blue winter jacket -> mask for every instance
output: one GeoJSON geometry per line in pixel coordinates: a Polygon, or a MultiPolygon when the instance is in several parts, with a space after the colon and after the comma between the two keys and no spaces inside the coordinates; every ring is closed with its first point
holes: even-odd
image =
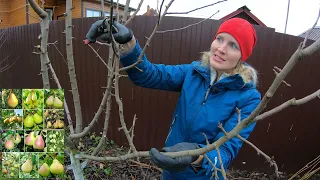
{"type": "MultiPolygon", "coordinates": [[[[239,74],[228,76],[216,82],[210,88],[210,68],[204,66],[200,66],[200,62],[196,61],[190,64],[178,65],[172,65],[154,64],[149,61],[144,54],[142,62],[136,66],[144,71],[142,72],[135,68],[127,70],[128,75],[135,85],[148,88],[179,92],[181,93],[173,116],[165,145],[172,146],[181,142],[189,142],[196,143],[203,147],[206,145],[206,140],[202,133],[205,133],[210,143],[212,143],[224,135],[218,127],[218,122],[222,123],[224,129],[228,132],[234,128],[238,122],[238,116],[236,108],[241,109],[241,118],[242,120],[251,114],[260,102],[261,96],[254,83],[245,83],[239,74]]],[[[188,179],[197,180],[210,179],[214,171],[212,165],[204,158],[202,165],[202,169],[197,173],[190,167],[186,170],[182,172],[173,172],[163,171],[163,179],[178,179],[184,180],[188,179]]],[[[234,137],[226,142],[219,148],[225,170],[227,169],[232,161],[236,156],[243,143],[240,139],[234,137]]],[[[136,62],[142,50],[137,40],[135,47],[124,54],[121,55],[121,62],[123,66],[128,66],[136,62]]],[[[216,167],[220,168],[216,149],[206,153],[213,163],[216,163],[216,167]]],[[[240,135],[246,140],[254,129],[255,123],[254,123],[241,131],[240,135]]],[[[218,173],[219,179],[223,179],[221,173],[218,173]]]]}

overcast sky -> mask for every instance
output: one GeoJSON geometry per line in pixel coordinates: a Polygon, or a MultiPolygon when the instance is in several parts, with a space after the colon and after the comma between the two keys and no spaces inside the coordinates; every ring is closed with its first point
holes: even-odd
{"type": "MultiPolygon", "coordinates": [[[[269,27],[275,28],[276,32],[284,33],[287,13],[288,0],[228,0],[219,4],[196,11],[184,16],[207,18],[211,16],[215,12],[218,10],[221,11],[211,19],[218,19],[232,12],[245,5],[250,9],[253,14],[257,17],[265,24],[269,27]]],[[[290,5],[289,14],[286,33],[296,36],[308,29],[312,27],[315,22],[319,12],[320,0],[290,0],[290,5]]],[[[168,12],[183,12],[187,11],[219,1],[220,0],[175,0],[168,12]]],[[[157,8],[157,0],[144,0],[142,6],[138,15],[145,13],[147,9],[147,5],[150,5],[151,8],[157,8]]],[[[130,7],[137,8],[140,0],[131,0],[130,7]]],[[[126,0],[119,0],[119,3],[125,4],[126,0]]],[[[168,4],[169,0],[165,0],[165,4],[168,4]]],[[[317,24],[320,25],[320,20],[317,24]]]]}

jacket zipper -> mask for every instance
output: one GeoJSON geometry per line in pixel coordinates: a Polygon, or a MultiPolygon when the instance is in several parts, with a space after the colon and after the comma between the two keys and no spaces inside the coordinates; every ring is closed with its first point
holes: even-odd
{"type": "Polygon", "coordinates": [[[172,128],[175,122],[178,115],[175,115],[175,116],[170,126],[170,130],[168,135],[167,136],[166,141],[165,139],[165,144],[166,144],[169,137],[172,131],[172,128]]]}
{"type": "Polygon", "coordinates": [[[205,94],[205,96],[202,104],[204,105],[206,102],[208,96],[211,89],[212,85],[210,85],[205,94]]]}

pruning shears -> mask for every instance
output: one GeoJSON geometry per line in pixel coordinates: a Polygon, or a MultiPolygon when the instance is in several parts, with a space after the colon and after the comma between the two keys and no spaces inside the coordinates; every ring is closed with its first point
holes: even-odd
{"type": "MultiPolygon", "coordinates": [[[[103,22],[101,26],[100,27],[99,26],[97,30],[100,35],[105,33],[109,33],[110,31],[110,20],[111,20],[109,16],[107,18],[106,16],[103,20],[103,22]]],[[[119,31],[116,26],[115,27],[112,23],[112,33],[115,33],[119,32],[119,31]]],[[[88,39],[83,40],[85,41],[85,44],[89,44],[89,43],[88,39]]],[[[113,22],[115,19],[115,17],[113,17],[113,22]]]]}

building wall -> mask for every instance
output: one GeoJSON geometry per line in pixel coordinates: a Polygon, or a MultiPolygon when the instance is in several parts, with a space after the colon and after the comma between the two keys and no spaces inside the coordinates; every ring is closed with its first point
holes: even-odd
{"type": "Polygon", "coordinates": [[[0,0],[0,22],[1,20],[0,24],[0,28],[5,28],[9,26],[10,24],[10,15],[9,8],[10,10],[9,0],[0,0]]]}
{"type": "MultiPolygon", "coordinates": [[[[30,5],[27,6],[27,0],[0,0],[0,20],[3,20],[0,23],[0,28],[5,28],[13,26],[18,26],[28,24],[39,23],[40,21],[39,17],[30,5]]],[[[72,12],[72,17],[77,18],[86,17],[86,8],[101,11],[101,5],[99,1],[91,0],[73,0],[73,6],[74,8],[72,12]]],[[[66,4],[65,6],[66,0],[45,0],[45,8],[53,8],[53,20],[60,20],[65,19],[63,15],[66,11],[66,4]]],[[[110,12],[109,4],[105,4],[105,12],[110,12]]],[[[42,3],[41,0],[36,0],[40,7],[42,7],[42,3]]],[[[125,9],[119,7],[119,11],[121,12],[125,9]]]]}
{"type": "Polygon", "coordinates": [[[18,26],[26,24],[26,1],[24,0],[10,0],[10,9],[9,7],[10,15],[10,26],[18,26]]]}
{"type": "MultiPolygon", "coordinates": [[[[84,11],[83,16],[86,17],[86,9],[89,9],[101,11],[102,10],[101,5],[101,3],[97,1],[88,0],[84,2],[84,11]]],[[[110,8],[109,4],[105,4],[104,8],[105,12],[110,12],[110,8]]],[[[119,7],[119,11],[121,12],[125,10],[124,9],[119,7]]],[[[114,11],[115,12],[116,12],[115,8],[114,11]]]]}

